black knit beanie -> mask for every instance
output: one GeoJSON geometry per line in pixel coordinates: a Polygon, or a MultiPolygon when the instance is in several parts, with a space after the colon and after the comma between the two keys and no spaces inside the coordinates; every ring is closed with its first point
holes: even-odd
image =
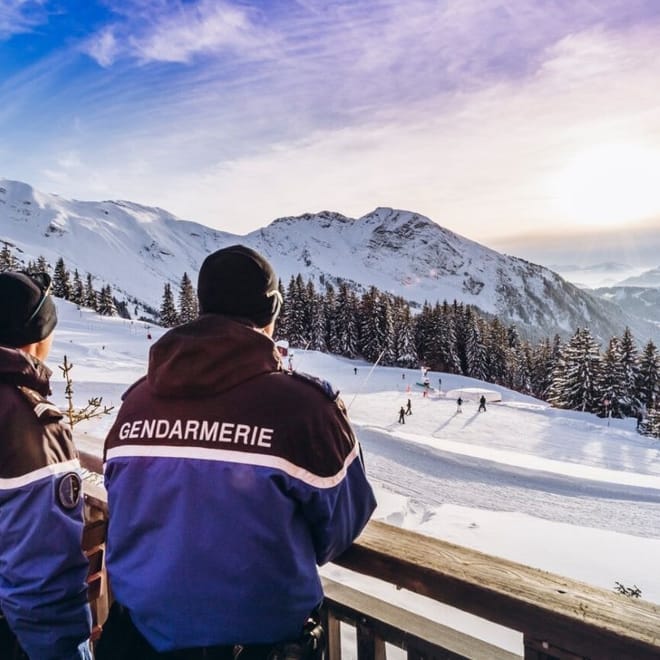
{"type": "Polygon", "coordinates": [[[242,245],[236,245],[216,251],[205,258],[199,273],[197,288],[200,312],[218,314],[252,321],[257,328],[265,327],[276,318],[281,306],[281,295],[278,289],[278,281],[274,270],[265,258],[255,251],[242,245]]]}
{"type": "Polygon", "coordinates": [[[21,272],[5,271],[0,274],[0,345],[8,347],[20,347],[41,341],[50,335],[57,323],[56,307],[49,292],[51,279],[47,273],[28,274],[21,272]]]}

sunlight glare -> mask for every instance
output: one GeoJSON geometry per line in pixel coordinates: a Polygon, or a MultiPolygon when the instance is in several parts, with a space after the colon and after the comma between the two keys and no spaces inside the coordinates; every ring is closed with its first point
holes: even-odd
{"type": "Polygon", "coordinates": [[[633,144],[620,143],[601,145],[579,152],[561,172],[554,182],[554,197],[557,201],[560,211],[565,219],[582,227],[589,226],[615,227],[624,225],[660,214],[660,151],[633,144]]]}

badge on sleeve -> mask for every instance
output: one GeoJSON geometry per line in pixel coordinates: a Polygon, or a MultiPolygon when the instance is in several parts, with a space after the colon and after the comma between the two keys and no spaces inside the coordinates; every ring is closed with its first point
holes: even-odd
{"type": "Polygon", "coordinates": [[[59,481],[57,487],[57,498],[60,505],[66,509],[74,509],[78,504],[81,498],[82,488],[82,484],[80,476],[75,472],[71,472],[64,475],[59,481]]]}

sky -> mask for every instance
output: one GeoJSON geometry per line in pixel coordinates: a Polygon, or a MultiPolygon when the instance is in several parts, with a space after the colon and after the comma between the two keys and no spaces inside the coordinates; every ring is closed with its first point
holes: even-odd
{"type": "Polygon", "coordinates": [[[39,189],[78,199],[124,199],[164,208],[183,218],[242,235],[281,217],[329,209],[357,218],[380,206],[416,211],[465,236],[528,259],[558,236],[560,247],[605,237],[614,245],[660,233],[660,8],[657,0],[373,0],[279,0],[256,2],[221,0],[0,0],[0,176],[29,183],[39,189]]]}

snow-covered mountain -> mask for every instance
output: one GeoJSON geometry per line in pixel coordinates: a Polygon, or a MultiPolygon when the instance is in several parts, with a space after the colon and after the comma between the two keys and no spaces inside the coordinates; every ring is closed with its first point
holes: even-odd
{"type": "Polygon", "coordinates": [[[619,283],[620,286],[632,286],[641,287],[660,288],[660,266],[643,272],[636,276],[628,277],[619,283]]]}
{"type": "Polygon", "coordinates": [[[33,259],[42,254],[52,265],[61,256],[70,270],[77,268],[81,275],[90,272],[99,285],[110,284],[120,294],[131,295],[153,306],[159,306],[164,282],[178,283],[184,271],[195,274],[206,254],[235,240],[234,236],[191,222],[183,222],[164,210],[123,201],[89,202],[65,199],[56,195],[42,193],[23,183],[0,179],[0,239],[16,247],[19,258],[33,259]]]}
{"type": "Polygon", "coordinates": [[[601,298],[612,302],[631,315],[644,319],[655,324],[660,325],[660,287],[630,286],[615,286],[611,287],[601,287],[593,290],[593,294],[601,298]]]}
{"type": "Polygon", "coordinates": [[[331,211],[277,219],[262,229],[240,236],[179,219],[164,210],[123,201],[88,202],[63,199],[56,195],[42,193],[23,183],[0,179],[0,240],[8,243],[23,261],[43,255],[53,264],[61,255],[69,269],[93,275],[99,285],[111,284],[120,298],[130,296],[158,308],[166,280],[176,285],[185,271],[194,278],[205,256],[218,248],[240,242],[259,250],[272,261],[285,286],[289,278],[299,272],[320,284],[345,280],[363,288],[373,285],[417,303],[457,299],[514,323],[533,336],[572,332],[578,326],[588,326],[596,336],[607,338],[629,325],[639,340],[660,336],[657,327],[622,312],[620,308],[578,289],[547,268],[505,255],[460,236],[413,212],[380,208],[356,220],[331,211]]]}

